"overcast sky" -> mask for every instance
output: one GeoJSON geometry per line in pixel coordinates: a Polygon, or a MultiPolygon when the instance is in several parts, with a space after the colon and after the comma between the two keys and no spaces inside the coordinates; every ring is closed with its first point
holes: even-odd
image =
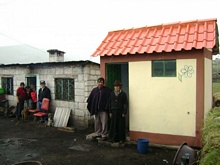
{"type": "MultiPolygon", "coordinates": [[[[0,46],[16,45],[21,44],[46,50],[51,49],[58,49],[66,52],[65,57],[65,61],[76,60],[91,60],[99,63],[99,57],[91,57],[92,54],[106,36],[109,31],[154,25],[183,21],[202,19],[216,18],[220,21],[220,0],[0,0],[0,46]]],[[[0,53],[0,59],[4,57],[0,53]]]]}

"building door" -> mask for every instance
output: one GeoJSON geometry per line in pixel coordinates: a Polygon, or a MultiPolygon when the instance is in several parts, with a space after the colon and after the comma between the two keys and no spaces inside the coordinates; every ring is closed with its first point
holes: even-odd
{"type": "Polygon", "coordinates": [[[119,64],[107,64],[106,69],[106,73],[107,71],[106,76],[106,86],[107,86],[113,90],[114,88],[114,86],[113,85],[115,80],[121,80],[121,65],[119,64]]]}
{"type": "Polygon", "coordinates": [[[30,86],[30,87],[34,85],[35,87],[35,89],[37,84],[36,80],[36,76],[26,76],[26,86],[30,86]]]}

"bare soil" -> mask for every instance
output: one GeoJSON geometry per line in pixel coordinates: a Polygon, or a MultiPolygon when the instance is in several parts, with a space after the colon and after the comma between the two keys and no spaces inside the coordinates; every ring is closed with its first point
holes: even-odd
{"type": "Polygon", "coordinates": [[[102,165],[155,165],[172,164],[172,162],[176,153],[177,149],[170,149],[162,147],[154,147],[149,144],[148,153],[144,154],[138,153],[136,143],[125,143],[124,147],[113,147],[104,143],[100,143],[97,141],[87,141],[85,136],[93,132],[93,128],[91,127],[85,130],[76,130],[73,132],[62,131],[54,127],[45,127],[45,125],[30,120],[26,122],[18,121],[14,118],[7,118],[3,116],[0,116],[0,165],[11,165],[19,162],[28,161],[40,161],[44,165],[102,165]]]}

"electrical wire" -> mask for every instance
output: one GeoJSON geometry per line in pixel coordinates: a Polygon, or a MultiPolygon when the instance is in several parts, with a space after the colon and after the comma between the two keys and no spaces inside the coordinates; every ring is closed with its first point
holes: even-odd
{"type": "MultiPolygon", "coordinates": [[[[34,49],[45,53],[46,52],[42,50],[32,46],[21,41],[17,39],[15,39],[15,38],[8,35],[0,32],[0,35],[4,36],[13,40],[19,43],[34,49]]],[[[91,56],[90,57],[88,60],[84,60],[87,61],[93,61],[91,60],[95,58],[91,56]]],[[[97,63],[97,62],[96,61],[96,63],[97,63]]]]}
{"type": "Polygon", "coordinates": [[[17,0],[12,0],[1,4],[0,3],[0,7],[3,6],[13,3],[13,2],[17,0]]]}
{"type": "Polygon", "coordinates": [[[34,49],[45,53],[46,52],[42,50],[27,44],[19,40],[5,34],[0,32],[1,35],[11,39],[17,42],[19,42],[19,43],[34,49]]]}

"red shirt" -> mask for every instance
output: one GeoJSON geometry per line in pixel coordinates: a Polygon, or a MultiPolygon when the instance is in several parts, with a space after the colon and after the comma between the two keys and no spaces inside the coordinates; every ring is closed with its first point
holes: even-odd
{"type": "Polygon", "coordinates": [[[25,89],[21,87],[20,86],[17,90],[17,95],[19,98],[26,99],[27,96],[26,93],[25,89]]]}
{"type": "Polygon", "coordinates": [[[32,91],[34,92],[31,92],[31,97],[34,103],[37,102],[37,96],[36,91],[32,91]]]}

